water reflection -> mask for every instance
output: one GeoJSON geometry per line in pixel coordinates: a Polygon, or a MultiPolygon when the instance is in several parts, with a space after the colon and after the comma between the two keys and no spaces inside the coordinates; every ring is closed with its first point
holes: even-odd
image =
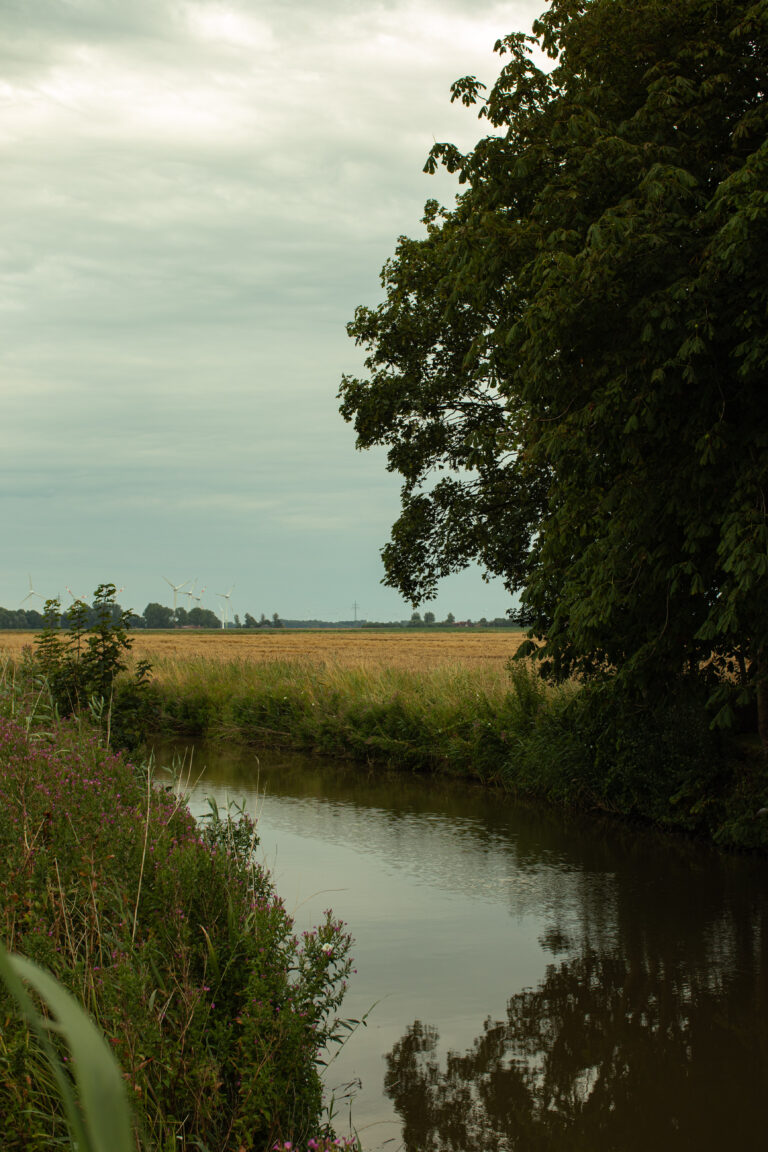
{"type": "MultiPolygon", "coordinates": [[[[624,930],[613,945],[597,950],[583,940],[576,955],[548,966],[544,981],[509,998],[505,1020],[486,1020],[473,1044],[462,1054],[450,1051],[441,1059],[438,1028],[416,1019],[386,1057],[385,1089],[403,1121],[403,1141],[408,1152],[524,1150],[528,1152],[620,1152],[765,1146],[765,1090],[768,1079],[768,1051],[765,908],[743,892],[737,904],[701,921],[699,901],[678,902],[685,894],[672,885],[657,918],[646,918],[618,899],[624,930]],[[677,912],[674,925],[663,913],[677,912]]],[[[553,926],[543,940],[554,952],[569,947],[567,937],[553,926]]]]}
{"type": "Polygon", "coordinates": [[[262,845],[287,904],[310,922],[329,904],[352,926],[358,970],[345,1008],[358,1017],[379,1001],[374,1013],[334,1066],[340,1083],[361,1077],[364,1089],[353,1105],[353,1119],[370,1151],[383,1145],[395,1152],[402,1139],[409,1152],[490,1152],[495,1149],[612,1152],[759,1147],[765,1143],[761,1100],[768,1075],[766,916],[768,866],[761,860],[725,856],[681,838],[666,838],[637,827],[530,807],[459,782],[364,771],[289,757],[206,749],[196,758],[207,767],[199,792],[245,797],[260,810],[262,845]]]}

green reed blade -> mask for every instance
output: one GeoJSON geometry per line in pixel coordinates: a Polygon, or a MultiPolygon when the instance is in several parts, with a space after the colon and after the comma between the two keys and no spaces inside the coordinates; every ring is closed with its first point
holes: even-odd
{"type": "Polygon", "coordinates": [[[51,974],[23,956],[6,953],[0,946],[0,975],[37,1036],[54,1072],[65,1110],[72,1140],[80,1152],[136,1152],[125,1085],[119,1067],[103,1036],[82,1007],[51,974]],[[63,1037],[69,1048],[77,1093],[76,1100],[71,1082],[47,1034],[53,1030],[63,1037]],[[37,1011],[22,984],[22,979],[27,981],[43,1000],[55,1017],[55,1022],[45,1018],[37,1011]]]}

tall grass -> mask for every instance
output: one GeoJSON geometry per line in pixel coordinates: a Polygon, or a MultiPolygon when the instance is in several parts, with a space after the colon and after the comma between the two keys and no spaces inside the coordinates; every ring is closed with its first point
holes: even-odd
{"type": "Polygon", "coordinates": [[[487,782],[501,780],[503,766],[522,727],[527,727],[531,713],[552,695],[524,665],[516,666],[512,674],[495,668],[469,669],[458,664],[419,671],[383,665],[344,666],[312,662],[222,662],[195,658],[182,661],[159,661],[153,672],[157,724],[164,730],[211,739],[296,748],[423,771],[446,771],[475,776],[487,782]]]}
{"type": "Polygon", "coordinates": [[[621,697],[612,680],[590,685],[545,686],[530,663],[512,661],[504,668],[455,665],[421,669],[374,664],[351,666],[318,661],[264,662],[191,659],[158,661],[152,684],[156,729],[198,739],[301,749],[315,753],[417,771],[461,775],[554,803],[600,810],[712,837],[721,844],[768,848],[768,819],[756,815],[768,802],[768,777],[764,764],[743,757],[739,749],[711,731],[703,700],[690,694],[685,685],[672,688],[664,705],[647,706],[621,697]]]}

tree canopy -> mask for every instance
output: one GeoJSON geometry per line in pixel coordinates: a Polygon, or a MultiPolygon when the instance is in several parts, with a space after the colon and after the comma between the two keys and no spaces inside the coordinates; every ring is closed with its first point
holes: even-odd
{"type": "Polygon", "coordinates": [[[428,200],[421,239],[402,238],[381,276],[386,298],[377,308],[359,307],[347,331],[367,352],[367,378],[343,377],[340,410],[355,425],[358,447],[387,446],[389,468],[403,476],[402,512],[383,551],[387,582],[416,603],[433,595],[439,578],[476,559],[520,596],[546,670],[558,678],[613,668],[623,680],[648,692],[665,677],[697,673],[704,663],[724,674],[715,696],[721,722],[731,715],[730,670],[743,704],[765,678],[768,643],[768,406],[765,383],[768,360],[768,2],[762,0],[553,0],[529,36],[514,32],[495,45],[505,64],[490,90],[472,76],[455,82],[451,99],[477,106],[490,131],[466,155],[450,144],[435,144],[426,166],[455,172],[463,188],[450,210],[428,200]],[[539,47],[554,63],[540,68],[532,54],[539,47]]]}

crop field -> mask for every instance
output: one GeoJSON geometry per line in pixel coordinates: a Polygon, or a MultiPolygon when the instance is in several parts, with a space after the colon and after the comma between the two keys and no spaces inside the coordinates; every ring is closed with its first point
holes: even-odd
{"type": "MultiPolygon", "coordinates": [[[[179,630],[164,632],[134,632],[132,653],[136,658],[159,662],[183,663],[186,659],[227,662],[305,662],[315,665],[332,665],[349,668],[395,668],[412,670],[456,667],[501,669],[523,640],[523,632],[508,630],[494,632],[424,631],[402,632],[355,630],[202,632],[179,630]]],[[[18,631],[0,632],[0,656],[19,656],[23,647],[33,643],[34,633],[18,631]]]]}

